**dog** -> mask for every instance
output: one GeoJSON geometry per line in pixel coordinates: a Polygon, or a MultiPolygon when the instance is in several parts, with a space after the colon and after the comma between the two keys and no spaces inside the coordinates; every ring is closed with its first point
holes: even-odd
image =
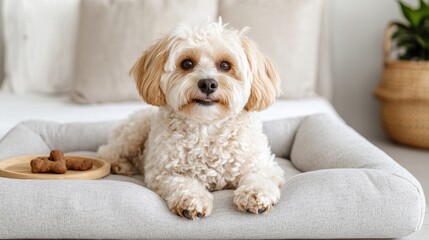
{"type": "Polygon", "coordinates": [[[240,31],[230,28],[220,20],[216,22],[202,22],[195,24],[181,24],[170,34],[163,37],[146,50],[130,70],[130,75],[134,78],[139,92],[146,103],[154,106],[132,114],[129,119],[116,128],[107,144],[99,148],[98,156],[111,162],[111,173],[124,175],[143,174],[146,186],[164,198],[171,212],[187,219],[198,219],[211,214],[213,207],[213,191],[224,189],[235,189],[233,201],[240,211],[258,214],[271,211],[280,198],[280,187],[285,183],[283,171],[275,160],[262,129],[262,124],[256,113],[270,106],[279,94],[279,78],[275,66],[271,60],[261,53],[256,44],[246,36],[247,28],[240,31]]]}

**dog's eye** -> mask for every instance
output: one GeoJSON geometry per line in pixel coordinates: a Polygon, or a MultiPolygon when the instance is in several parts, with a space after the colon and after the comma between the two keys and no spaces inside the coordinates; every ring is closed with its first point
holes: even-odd
{"type": "Polygon", "coordinates": [[[228,71],[232,68],[231,67],[230,63],[226,61],[222,61],[219,66],[220,66],[220,68],[224,71],[228,71]]]}
{"type": "Polygon", "coordinates": [[[184,70],[188,70],[192,69],[194,65],[193,61],[189,59],[186,59],[182,61],[181,64],[181,68],[184,70]]]}

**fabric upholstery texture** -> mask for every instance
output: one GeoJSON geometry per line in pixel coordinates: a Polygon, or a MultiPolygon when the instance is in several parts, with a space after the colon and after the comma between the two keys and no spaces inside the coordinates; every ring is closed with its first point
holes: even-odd
{"type": "MultiPolygon", "coordinates": [[[[211,216],[197,221],[185,221],[170,213],[164,201],[155,193],[144,187],[141,176],[129,177],[110,175],[100,180],[84,181],[64,181],[22,180],[0,178],[0,238],[107,238],[111,239],[138,238],[192,239],[239,238],[392,238],[408,235],[420,229],[425,211],[425,198],[419,182],[403,168],[341,121],[331,116],[321,114],[302,117],[276,120],[264,122],[264,130],[281,166],[285,171],[286,184],[282,188],[282,198],[273,211],[267,214],[256,215],[239,212],[232,202],[233,190],[214,191],[214,208],[211,216]]],[[[0,141],[0,159],[23,154],[44,153],[53,148],[61,148],[67,152],[79,152],[83,154],[94,154],[98,146],[106,142],[108,130],[114,126],[116,122],[61,124],[37,121],[20,123],[0,141]]]]}
{"type": "Polygon", "coordinates": [[[75,41],[77,34],[77,30],[80,0],[64,0],[60,1],[52,0],[35,0],[31,1],[21,0],[3,0],[3,18],[0,22],[3,26],[3,32],[5,49],[5,77],[4,88],[16,94],[41,93],[65,93],[70,90],[74,76],[75,41]]]}
{"type": "Polygon", "coordinates": [[[72,99],[78,102],[85,103],[111,102],[116,101],[139,100],[140,98],[133,79],[128,74],[130,68],[142,53],[157,39],[170,32],[181,22],[193,22],[199,19],[215,19],[217,8],[217,0],[211,0],[205,1],[195,0],[175,1],[141,0],[96,0],[82,0],[79,33],[77,43],[76,70],[76,77],[71,95],[72,99]]]}

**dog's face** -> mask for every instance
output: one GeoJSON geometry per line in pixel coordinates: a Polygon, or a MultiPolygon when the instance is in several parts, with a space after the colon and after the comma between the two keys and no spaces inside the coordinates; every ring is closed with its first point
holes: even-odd
{"type": "Polygon", "coordinates": [[[130,71],[136,81],[137,87],[142,97],[147,103],[157,106],[168,106],[174,111],[190,119],[200,122],[210,122],[224,119],[244,111],[260,111],[271,105],[278,94],[279,80],[275,68],[269,59],[262,55],[254,43],[241,33],[235,30],[227,29],[220,23],[203,23],[195,26],[182,25],[172,34],[161,39],[151,46],[136,63],[130,71]]]}

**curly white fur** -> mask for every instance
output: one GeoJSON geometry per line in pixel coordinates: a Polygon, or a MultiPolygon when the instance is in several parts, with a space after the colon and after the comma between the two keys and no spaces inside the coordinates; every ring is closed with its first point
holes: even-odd
{"type": "Polygon", "coordinates": [[[197,25],[181,25],[176,31],[157,42],[143,54],[131,71],[135,79],[140,92],[146,102],[159,107],[145,109],[132,115],[114,131],[107,145],[100,147],[97,155],[112,162],[112,173],[130,175],[143,172],[147,186],[166,200],[168,206],[172,212],[189,219],[194,219],[210,215],[213,207],[213,197],[209,191],[225,189],[236,189],[234,193],[234,202],[240,210],[258,214],[269,211],[280,198],[280,187],[284,182],[283,171],[274,160],[266,137],[262,131],[262,125],[254,112],[268,107],[274,100],[278,92],[279,82],[274,66],[243,33],[227,28],[220,23],[205,22],[197,25]],[[204,92],[198,85],[200,79],[215,79],[218,86],[213,93],[204,92]],[[194,63],[192,69],[184,69],[181,64],[185,60],[190,60],[194,63]],[[223,69],[219,66],[223,62],[230,64],[231,69],[223,69]]]}

